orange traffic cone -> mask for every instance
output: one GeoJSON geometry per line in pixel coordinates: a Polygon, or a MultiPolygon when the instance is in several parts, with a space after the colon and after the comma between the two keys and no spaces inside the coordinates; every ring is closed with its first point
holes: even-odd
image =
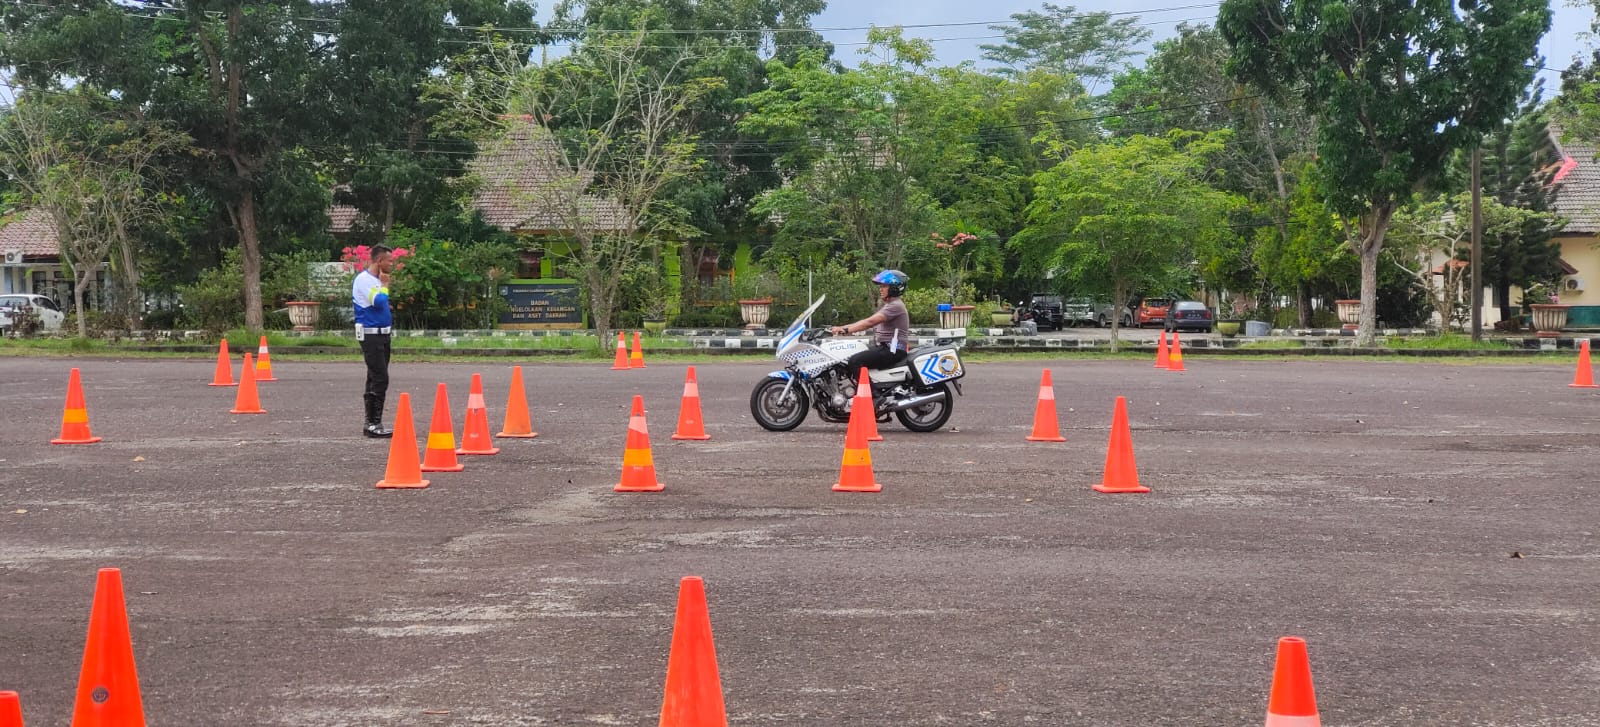
{"type": "Polygon", "coordinates": [[[446,384],[440,383],[437,387],[431,422],[424,457],[420,469],[424,472],[457,472],[464,470],[464,465],[458,462],[453,431],[453,423],[450,415],[446,384]]]}
{"type": "Polygon", "coordinates": [[[1125,397],[1118,396],[1115,403],[1114,415],[1102,483],[1093,486],[1094,490],[1105,493],[1143,493],[1151,491],[1139,484],[1134,454],[1131,442],[1131,432],[1127,415],[1125,397]]]}
{"type": "Polygon", "coordinates": [[[630,368],[629,361],[629,356],[625,341],[625,333],[618,331],[616,351],[612,370],[625,370],[630,368]]]}
{"type": "Polygon", "coordinates": [[[702,579],[698,577],[683,577],[681,582],[670,652],[659,727],[727,727],[727,719],[716,659],[715,648],[702,579]]]}
{"type": "Polygon", "coordinates": [[[514,366],[508,397],[507,407],[502,430],[494,436],[505,438],[537,438],[537,433],[531,430],[531,421],[520,366],[514,366]]]}
{"type": "Polygon", "coordinates": [[[270,382],[278,380],[273,376],[269,350],[266,336],[261,336],[258,348],[258,355],[255,363],[256,371],[256,382],[270,382]]]}
{"type": "Polygon", "coordinates": [[[867,441],[872,442],[884,441],[877,427],[877,417],[875,405],[871,391],[870,374],[864,366],[860,372],[857,390],[851,405],[852,419],[855,408],[863,408],[867,414],[865,418],[866,424],[867,441]]]}
{"type": "Polygon", "coordinates": [[[677,431],[670,437],[674,440],[706,440],[710,439],[704,428],[698,387],[694,366],[688,367],[681,403],[677,431]]]}
{"type": "Polygon", "coordinates": [[[227,341],[224,337],[220,343],[213,382],[208,385],[215,387],[229,387],[237,385],[231,375],[231,360],[227,341]]]}
{"type": "Polygon", "coordinates": [[[1580,349],[1578,362],[1574,380],[1569,386],[1576,388],[1598,388],[1594,382],[1590,360],[1590,343],[1588,339],[1582,339],[1580,349]]]}
{"type": "Polygon", "coordinates": [[[51,440],[51,444],[90,444],[102,441],[102,437],[96,437],[91,434],[81,382],[80,369],[72,368],[69,375],[69,385],[62,418],[61,430],[59,438],[51,440]]]}
{"type": "Polygon", "coordinates": [[[1160,333],[1160,340],[1155,361],[1154,368],[1159,369],[1166,369],[1170,366],[1169,351],[1167,341],[1166,331],[1163,329],[1160,333]]]}
{"type": "Polygon", "coordinates": [[[267,412],[261,407],[256,382],[256,371],[252,364],[252,355],[246,352],[241,373],[241,379],[236,394],[236,400],[234,408],[229,411],[234,414],[263,414],[267,412]]]}
{"type": "Polygon", "coordinates": [[[1316,704],[1309,664],[1306,642],[1299,637],[1284,637],[1279,640],[1265,727],[1320,727],[1320,718],[1316,704]]]}
{"type": "MultiPolygon", "coordinates": [[[[881,492],[881,485],[875,481],[869,448],[868,424],[875,426],[875,415],[871,403],[862,405],[860,392],[863,387],[869,387],[866,368],[862,367],[856,401],[852,406],[847,428],[846,442],[839,481],[831,488],[836,492],[881,492]]],[[[870,401],[870,389],[868,395],[870,401]]]]}
{"type": "Polygon", "coordinates": [[[20,705],[20,697],[15,691],[0,691],[0,727],[24,727],[20,705]]]}
{"type": "Polygon", "coordinates": [[[633,335],[633,349],[630,356],[629,363],[629,367],[634,369],[645,368],[640,333],[636,331],[633,335]]]}
{"type": "Polygon", "coordinates": [[[425,489],[431,482],[422,478],[409,393],[403,392],[399,394],[395,418],[395,425],[391,440],[385,475],[375,486],[379,489],[425,489]]]}
{"type": "Polygon", "coordinates": [[[1180,337],[1178,332],[1174,330],[1169,355],[1168,371],[1181,372],[1186,370],[1184,366],[1180,337]]]}
{"type": "Polygon", "coordinates": [[[98,571],[97,581],[71,727],[144,727],[145,723],[119,568],[103,568],[98,571]]]}
{"type": "Polygon", "coordinates": [[[484,399],[480,374],[474,373],[471,382],[467,409],[464,420],[464,427],[461,447],[456,450],[457,455],[493,455],[501,451],[493,445],[489,429],[486,406],[484,399]]]}
{"type": "Polygon", "coordinates": [[[1065,442],[1066,438],[1060,434],[1056,404],[1050,369],[1044,369],[1040,385],[1032,433],[1026,437],[1026,441],[1045,442],[1065,442]]]}
{"type": "Polygon", "coordinates": [[[632,404],[623,460],[621,481],[613,487],[615,492],[651,492],[664,490],[664,485],[657,480],[648,434],[644,407],[641,396],[635,395],[632,404]]]}

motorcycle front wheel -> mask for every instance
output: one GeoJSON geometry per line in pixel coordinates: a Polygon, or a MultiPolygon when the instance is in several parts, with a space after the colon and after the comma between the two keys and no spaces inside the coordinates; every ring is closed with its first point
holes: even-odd
{"type": "Polygon", "coordinates": [[[944,426],[952,414],[954,393],[948,383],[942,383],[934,390],[943,390],[944,399],[913,408],[897,411],[896,415],[902,425],[908,430],[921,433],[932,432],[944,426]]]}
{"type": "Polygon", "coordinates": [[[756,386],[751,395],[750,404],[752,417],[764,428],[770,431],[788,431],[794,429],[805,419],[809,405],[809,398],[804,386],[797,384],[789,389],[786,401],[784,394],[788,381],[775,378],[766,378],[756,386]]]}

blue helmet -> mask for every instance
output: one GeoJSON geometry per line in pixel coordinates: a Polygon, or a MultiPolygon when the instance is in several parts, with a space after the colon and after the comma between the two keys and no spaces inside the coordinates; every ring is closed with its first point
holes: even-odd
{"type": "Polygon", "coordinates": [[[898,297],[902,296],[909,281],[909,277],[899,270],[887,269],[881,271],[873,277],[873,283],[890,286],[889,297],[898,297]]]}

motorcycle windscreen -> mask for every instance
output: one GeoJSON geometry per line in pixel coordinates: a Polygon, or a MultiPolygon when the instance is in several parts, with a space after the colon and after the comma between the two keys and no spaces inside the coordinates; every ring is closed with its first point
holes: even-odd
{"type": "Polygon", "coordinates": [[[806,328],[812,315],[826,299],[826,295],[823,295],[793,321],[785,331],[776,348],[780,353],[798,340],[801,334],[806,328]]]}

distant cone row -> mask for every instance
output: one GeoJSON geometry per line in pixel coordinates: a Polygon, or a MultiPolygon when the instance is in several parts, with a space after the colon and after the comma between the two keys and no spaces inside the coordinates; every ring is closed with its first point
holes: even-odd
{"type": "Polygon", "coordinates": [[[633,333],[631,351],[627,346],[624,332],[618,332],[616,351],[612,370],[622,370],[646,368],[642,348],[641,335],[638,331],[633,333]]]}
{"type": "MultiPolygon", "coordinates": [[[[72,727],[146,727],[120,569],[106,567],[98,572],[71,722],[72,727]]],[[[729,724],[703,578],[690,576],[680,580],[659,719],[659,727],[725,727],[729,724]]],[[[1320,714],[1316,702],[1306,641],[1297,637],[1280,638],[1273,670],[1264,727],[1320,727],[1320,714]]],[[[23,727],[20,697],[16,692],[0,691],[0,727],[23,727]]],[[[410,406],[406,394],[401,394],[401,406],[410,406]]]]}

